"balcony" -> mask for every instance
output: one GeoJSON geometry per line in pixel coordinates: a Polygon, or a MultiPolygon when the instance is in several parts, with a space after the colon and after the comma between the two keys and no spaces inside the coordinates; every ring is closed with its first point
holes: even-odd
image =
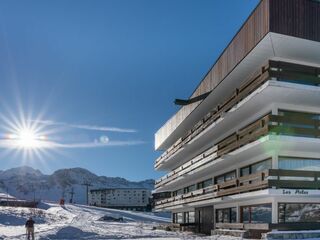
{"type": "MultiPolygon", "coordinates": [[[[293,96],[301,95],[301,94],[305,96],[307,90],[316,89],[309,86],[306,87],[302,84],[319,85],[320,83],[320,77],[315,74],[317,68],[281,62],[276,62],[270,61],[268,66],[265,66],[261,72],[256,77],[245,83],[235,90],[231,96],[224,102],[218,105],[218,107],[210,112],[200,121],[183,137],[179,139],[158,158],[155,163],[155,169],[163,169],[169,166],[168,161],[172,159],[177,159],[186,148],[190,149],[190,145],[197,141],[199,136],[206,135],[208,131],[212,132],[212,126],[214,127],[218,124],[225,122],[228,117],[229,113],[233,112],[236,106],[241,106],[243,102],[248,100],[248,95],[251,99],[254,91],[258,92],[261,99],[262,98],[270,99],[270,95],[272,91],[272,99],[281,103],[290,103],[294,104],[293,96]],[[262,94],[260,87],[272,77],[279,80],[279,84],[270,84],[271,88],[278,85],[287,88],[287,94],[279,93],[278,89],[266,90],[262,94]],[[295,83],[301,83],[300,85],[288,83],[280,84],[281,80],[290,79],[295,83]],[[288,89],[290,84],[293,89],[288,89]],[[304,81],[300,80],[302,79],[307,79],[304,81]]],[[[306,100],[309,105],[315,105],[310,100],[314,101],[312,97],[308,100],[306,100]]],[[[267,105],[264,99],[263,104],[260,108],[267,105]]],[[[256,103],[261,105],[258,100],[254,100],[256,103]]],[[[254,113],[249,113],[245,116],[249,116],[254,113]]],[[[268,81],[272,83],[276,81],[268,81]]]]}
{"type": "Polygon", "coordinates": [[[320,120],[315,120],[304,117],[296,116],[295,117],[274,115],[270,114],[262,118],[247,126],[232,134],[204,152],[169,173],[155,182],[155,189],[168,185],[174,181],[191,173],[196,170],[200,171],[211,163],[220,159],[225,155],[234,151],[269,134],[274,135],[304,136],[308,136],[314,138],[320,138],[320,120]]]}
{"type": "Polygon", "coordinates": [[[210,186],[209,187],[166,199],[156,202],[155,207],[156,210],[164,210],[191,203],[200,203],[205,200],[213,200],[213,199],[231,195],[270,188],[315,189],[320,189],[320,171],[285,170],[279,169],[270,169],[264,171],[230,180],[223,183],[210,186]]]}
{"type": "Polygon", "coordinates": [[[264,68],[263,72],[256,77],[245,83],[238,89],[235,90],[230,98],[218,105],[215,109],[211,111],[202,119],[197,123],[194,126],[191,130],[189,130],[185,136],[180,138],[169,148],[158,158],[156,159],[155,164],[155,168],[158,168],[161,163],[169,159],[173,155],[178,152],[181,148],[199,135],[220,118],[233,107],[240,102],[269,79],[269,72],[264,68]]]}

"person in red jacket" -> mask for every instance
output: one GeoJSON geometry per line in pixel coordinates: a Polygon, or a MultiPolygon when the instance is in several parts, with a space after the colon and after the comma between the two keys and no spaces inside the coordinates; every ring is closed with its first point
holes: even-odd
{"type": "Polygon", "coordinates": [[[31,216],[26,222],[25,224],[27,235],[27,239],[30,240],[30,236],[32,236],[32,240],[34,240],[34,226],[35,222],[34,221],[31,216]]]}

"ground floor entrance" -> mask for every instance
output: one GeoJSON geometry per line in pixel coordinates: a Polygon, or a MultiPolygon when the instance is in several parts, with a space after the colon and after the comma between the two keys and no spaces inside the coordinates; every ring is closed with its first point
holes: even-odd
{"type": "Polygon", "coordinates": [[[214,227],[214,210],[213,206],[205,206],[207,207],[196,208],[195,211],[195,219],[196,231],[199,233],[207,234],[209,235],[213,229],[214,227]]]}

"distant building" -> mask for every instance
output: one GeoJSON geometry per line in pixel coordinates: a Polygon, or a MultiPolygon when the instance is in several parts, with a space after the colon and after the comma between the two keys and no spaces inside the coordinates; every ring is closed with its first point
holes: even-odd
{"type": "Polygon", "coordinates": [[[16,200],[16,198],[6,193],[1,193],[0,191],[0,202],[5,201],[12,200],[10,201],[15,200],[16,200]]]}
{"type": "Polygon", "coordinates": [[[1,193],[0,191],[0,206],[17,207],[35,207],[37,206],[37,202],[24,200],[20,200],[15,197],[10,195],[7,193],[1,193]]]}
{"type": "Polygon", "coordinates": [[[90,190],[89,195],[89,204],[92,205],[102,207],[113,208],[127,210],[146,211],[150,208],[149,199],[151,195],[151,191],[147,189],[143,188],[107,188],[103,189],[94,189],[90,190]]]}

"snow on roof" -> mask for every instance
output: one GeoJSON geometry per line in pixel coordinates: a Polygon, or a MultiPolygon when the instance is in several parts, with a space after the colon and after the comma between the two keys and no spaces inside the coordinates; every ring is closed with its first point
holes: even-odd
{"type": "Polygon", "coordinates": [[[15,197],[10,195],[6,193],[1,193],[0,191],[0,200],[4,200],[11,199],[11,200],[16,199],[15,197]]]}

